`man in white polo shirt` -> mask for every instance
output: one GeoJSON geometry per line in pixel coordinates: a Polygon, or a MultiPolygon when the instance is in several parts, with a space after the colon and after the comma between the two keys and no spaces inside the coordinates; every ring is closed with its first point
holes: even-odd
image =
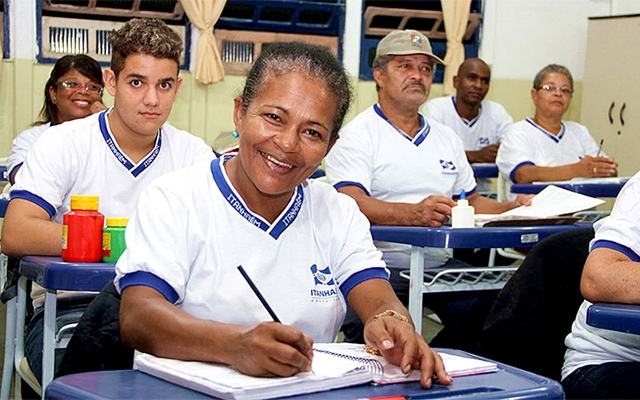
{"type": "MultiPolygon", "coordinates": [[[[499,213],[528,202],[528,197],[522,197],[515,201],[502,203],[480,196],[460,138],[448,127],[424,118],[418,111],[427,98],[431,85],[435,63],[443,63],[433,52],[426,36],[415,30],[392,31],[379,43],[373,65],[378,94],[378,103],[362,112],[341,130],[339,139],[326,159],[326,171],[329,182],[341,192],[353,197],[372,224],[387,225],[440,226],[448,220],[454,205],[463,191],[478,213],[499,213]]],[[[486,315],[496,294],[488,292],[429,294],[424,303],[438,314],[445,327],[433,343],[438,346],[474,350],[486,315]]],[[[378,242],[391,273],[391,282],[402,301],[407,300],[408,282],[399,276],[399,270],[408,268],[409,262],[408,246],[378,242]]],[[[425,268],[455,263],[446,250],[425,255],[425,268]]]]}
{"type": "MultiPolygon", "coordinates": [[[[460,66],[457,74],[453,79],[453,84],[456,89],[456,94],[451,96],[436,98],[427,102],[421,111],[431,121],[437,121],[451,128],[462,140],[467,158],[470,163],[494,163],[497,155],[499,145],[501,141],[513,125],[513,120],[501,104],[488,100],[484,100],[490,86],[491,72],[489,66],[482,60],[478,58],[471,58],[464,61],[460,66]]],[[[478,180],[479,191],[490,191],[491,183],[487,178],[478,180]]]]}

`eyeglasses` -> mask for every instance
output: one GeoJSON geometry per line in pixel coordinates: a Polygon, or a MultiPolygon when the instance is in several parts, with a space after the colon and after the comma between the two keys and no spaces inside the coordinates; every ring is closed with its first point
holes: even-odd
{"type": "Polygon", "coordinates": [[[554,93],[558,90],[560,91],[562,95],[569,96],[571,96],[573,92],[571,88],[567,87],[558,87],[550,85],[543,85],[537,89],[541,90],[540,89],[548,93],[554,93]]]}
{"type": "Polygon", "coordinates": [[[69,90],[77,91],[81,90],[85,90],[91,93],[97,94],[101,95],[103,90],[102,86],[92,83],[88,83],[84,84],[73,81],[63,81],[61,82],[57,82],[55,85],[63,88],[69,90]]]}

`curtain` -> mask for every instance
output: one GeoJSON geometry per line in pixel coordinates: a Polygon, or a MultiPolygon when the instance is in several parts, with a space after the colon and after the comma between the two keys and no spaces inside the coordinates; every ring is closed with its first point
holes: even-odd
{"type": "Polygon", "coordinates": [[[218,20],[227,0],[180,0],[182,6],[191,22],[199,29],[200,33],[197,43],[196,52],[195,81],[206,85],[216,83],[224,80],[224,72],[221,60],[220,54],[217,48],[216,41],[213,31],[213,27],[218,20]]]}
{"type": "Polygon", "coordinates": [[[459,67],[465,59],[465,53],[462,41],[467,28],[470,11],[471,0],[440,0],[442,8],[444,22],[446,31],[447,45],[447,50],[444,60],[446,64],[443,86],[443,95],[447,96],[453,94],[454,90],[453,85],[453,78],[457,73],[459,67]]]}

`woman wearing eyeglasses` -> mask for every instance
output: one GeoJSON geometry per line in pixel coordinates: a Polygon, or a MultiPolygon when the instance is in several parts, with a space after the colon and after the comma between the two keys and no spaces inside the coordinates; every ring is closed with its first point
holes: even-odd
{"type": "Polygon", "coordinates": [[[44,88],[44,103],[38,118],[33,127],[24,131],[14,139],[11,154],[7,160],[7,177],[12,185],[15,181],[15,175],[22,164],[31,145],[39,138],[40,134],[53,125],[80,118],[86,117],[96,112],[106,109],[106,107],[102,102],[102,92],[104,84],[100,65],[92,58],[84,54],[66,55],[57,61],[44,88]]]}
{"type": "Polygon", "coordinates": [[[606,156],[590,134],[585,126],[571,121],[563,121],[563,117],[569,106],[573,95],[573,79],[567,67],[555,64],[550,64],[543,68],[535,77],[531,94],[536,110],[534,115],[516,123],[503,140],[498,152],[496,162],[501,172],[507,179],[507,192],[511,197],[510,188],[513,183],[530,183],[538,181],[561,181],[579,177],[602,177],[617,176],[617,163],[611,158],[606,156]]]}

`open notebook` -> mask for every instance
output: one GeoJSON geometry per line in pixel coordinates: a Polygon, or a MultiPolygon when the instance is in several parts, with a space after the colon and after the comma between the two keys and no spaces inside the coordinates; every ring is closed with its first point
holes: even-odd
{"type": "MultiPolygon", "coordinates": [[[[182,361],[157,357],[142,353],[136,353],[134,367],[141,371],[168,381],[223,399],[235,399],[242,400],[275,398],[322,391],[372,382],[387,383],[419,380],[420,376],[419,370],[406,375],[396,366],[389,363],[380,356],[374,356],[364,352],[364,345],[343,343],[314,344],[313,373],[302,373],[286,378],[262,378],[247,376],[225,365],[188,361],[182,361]]],[[[482,360],[441,353],[447,370],[452,377],[466,375],[497,371],[496,364],[482,360]]]]}

